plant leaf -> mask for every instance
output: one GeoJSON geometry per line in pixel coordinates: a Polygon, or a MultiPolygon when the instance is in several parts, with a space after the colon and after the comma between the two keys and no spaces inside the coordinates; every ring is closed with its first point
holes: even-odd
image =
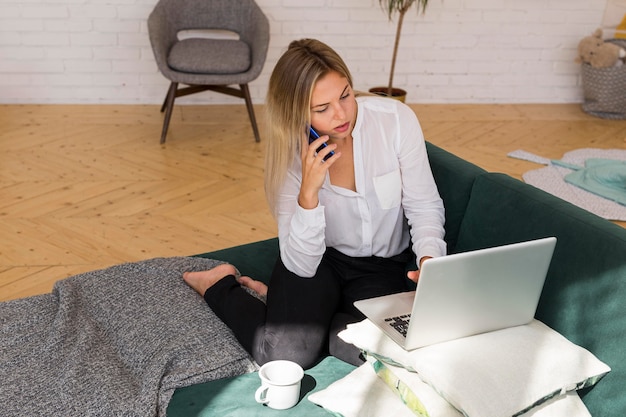
{"type": "Polygon", "coordinates": [[[420,11],[424,14],[429,0],[379,0],[380,5],[386,12],[390,21],[396,12],[402,14],[406,13],[414,3],[417,3],[417,8],[418,14],[420,11]]]}

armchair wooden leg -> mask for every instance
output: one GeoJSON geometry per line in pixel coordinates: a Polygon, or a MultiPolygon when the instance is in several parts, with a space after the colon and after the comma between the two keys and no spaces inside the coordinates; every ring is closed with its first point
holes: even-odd
{"type": "Polygon", "coordinates": [[[164,144],[166,140],[166,137],[172,113],[178,87],[178,83],[172,82],[170,86],[164,102],[161,109],[161,113],[165,108],[164,122],[160,142],[160,144],[164,144]]]}
{"type": "Polygon", "coordinates": [[[247,84],[240,84],[240,87],[243,94],[249,116],[251,123],[256,142],[260,142],[260,137],[255,116],[252,102],[251,98],[247,84]]]}

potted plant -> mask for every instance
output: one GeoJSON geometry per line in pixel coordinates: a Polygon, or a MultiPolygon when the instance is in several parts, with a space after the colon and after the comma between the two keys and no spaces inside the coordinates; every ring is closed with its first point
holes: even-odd
{"type": "Polygon", "coordinates": [[[380,6],[387,12],[389,20],[392,20],[395,13],[398,13],[398,20],[392,57],[389,81],[387,87],[374,87],[369,90],[372,93],[400,99],[403,102],[406,96],[406,91],[393,87],[393,80],[398,49],[404,17],[413,4],[417,4],[418,14],[420,10],[424,13],[429,0],[379,0],[380,6]]]}

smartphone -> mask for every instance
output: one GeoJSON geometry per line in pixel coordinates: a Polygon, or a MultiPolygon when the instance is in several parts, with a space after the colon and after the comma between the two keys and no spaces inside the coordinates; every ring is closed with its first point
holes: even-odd
{"type": "MultiPolygon", "coordinates": [[[[320,137],[318,133],[311,127],[309,127],[309,144],[311,143],[320,137]]],[[[324,162],[325,161],[327,160],[334,155],[334,151],[330,151],[324,158],[324,162]]],[[[326,143],[323,143],[320,147],[316,149],[316,152],[320,152],[324,147],[328,147],[326,143]]]]}

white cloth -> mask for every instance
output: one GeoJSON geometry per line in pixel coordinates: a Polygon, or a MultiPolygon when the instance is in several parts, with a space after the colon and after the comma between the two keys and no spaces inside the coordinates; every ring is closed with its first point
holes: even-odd
{"type": "Polygon", "coordinates": [[[519,416],[521,417],[591,417],[590,413],[576,391],[572,391],[554,398],[534,408],[528,412],[519,416]]]}
{"type": "Polygon", "coordinates": [[[353,145],[356,192],[331,185],[328,175],[319,194],[320,204],[316,209],[306,210],[298,205],[297,200],[300,189],[302,172],[300,157],[296,158],[279,196],[277,215],[281,257],[287,269],[302,277],[313,277],[327,246],[332,247],[349,256],[359,257],[370,256],[389,257],[399,254],[413,242],[413,249],[417,257],[445,255],[444,228],[444,208],[431,172],[422,131],[413,109],[395,100],[368,96],[357,98],[358,114],[352,134],[354,141],[353,145]]]}
{"type": "Polygon", "coordinates": [[[422,380],[430,385],[451,404],[469,417],[492,417],[511,416],[536,406],[548,399],[595,383],[611,369],[585,349],[572,343],[544,324],[536,320],[527,325],[514,327],[442,343],[407,352],[402,349],[373,324],[369,320],[365,321],[351,325],[339,335],[343,340],[384,359],[388,358],[417,372],[422,380]]]}
{"type": "MultiPolygon", "coordinates": [[[[319,406],[345,417],[416,417],[414,413],[409,409],[377,375],[370,363],[365,363],[346,376],[325,389],[309,395],[308,399],[319,406]]],[[[430,389],[430,394],[433,402],[429,403],[424,397],[420,397],[429,415],[440,417],[463,417],[460,413],[430,389]]],[[[422,387],[428,391],[429,387],[422,383],[422,387]]]]}

